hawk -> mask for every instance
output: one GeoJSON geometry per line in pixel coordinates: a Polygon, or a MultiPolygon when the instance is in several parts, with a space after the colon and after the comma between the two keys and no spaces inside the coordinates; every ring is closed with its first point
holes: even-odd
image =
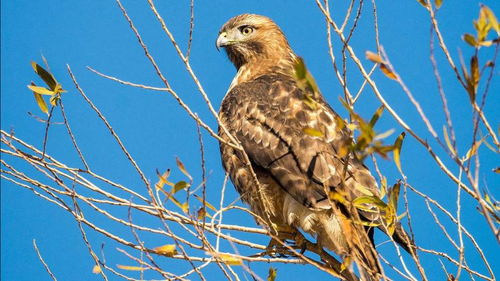
{"type": "MultiPolygon", "coordinates": [[[[337,126],[338,115],[328,104],[319,92],[299,84],[295,74],[298,57],[294,54],[282,30],[269,18],[253,14],[243,14],[232,18],[221,27],[216,43],[217,48],[225,48],[228,57],[238,70],[222,102],[219,114],[220,119],[219,136],[226,142],[219,142],[223,165],[243,201],[248,204],[253,212],[261,218],[256,221],[261,224],[269,223],[280,231],[300,229],[315,236],[318,244],[344,257],[351,256],[358,264],[362,263],[376,275],[379,270],[378,260],[372,246],[373,227],[366,226],[380,219],[379,215],[365,211],[353,211],[348,202],[369,192],[375,195],[379,194],[376,182],[367,167],[360,161],[349,154],[341,157],[338,152],[352,137],[348,129],[337,126]],[[345,200],[336,200],[327,195],[333,191],[345,200]],[[370,248],[362,246],[363,237],[368,237],[370,248]],[[235,141],[242,147],[245,153],[231,145],[235,141]],[[354,223],[357,219],[367,224],[354,223]]],[[[408,251],[410,241],[399,223],[392,238],[408,251]]]]}

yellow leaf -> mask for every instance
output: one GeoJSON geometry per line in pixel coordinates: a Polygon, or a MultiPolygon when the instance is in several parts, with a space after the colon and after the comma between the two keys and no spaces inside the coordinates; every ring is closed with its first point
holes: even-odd
{"type": "Polygon", "coordinates": [[[189,207],[187,200],[186,202],[184,202],[181,206],[181,208],[184,213],[188,213],[189,207]]]}
{"type": "Polygon", "coordinates": [[[384,63],[384,60],[380,57],[381,56],[370,51],[366,51],[365,53],[366,59],[367,59],[375,63],[379,63],[382,64],[384,63]]]}
{"type": "Polygon", "coordinates": [[[338,155],[341,159],[342,158],[347,155],[350,151],[350,150],[349,146],[345,145],[341,145],[338,149],[338,155]]]}
{"type": "Polygon", "coordinates": [[[170,200],[178,207],[186,213],[188,209],[188,205],[187,202],[181,203],[173,196],[169,196],[168,199],[170,200]]]}
{"type": "Polygon", "coordinates": [[[102,270],[100,266],[98,265],[94,265],[93,270],[92,268],[92,273],[94,274],[98,274],[102,272],[102,270]]]}
{"type": "Polygon", "coordinates": [[[346,256],[348,257],[345,257],[341,265],[340,272],[342,272],[348,268],[351,264],[352,263],[352,259],[351,256],[346,256]]]}
{"type": "Polygon", "coordinates": [[[340,116],[336,115],[335,116],[335,121],[337,128],[337,130],[341,130],[346,127],[346,123],[340,116]]]}
{"type": "Polygon", "coordinates": [[[182,173],[188,177],[190,181],[192,181],[192,177],[191,176],[187,171],[184,165],[181,160],[177,157],[176,158],[176,162],[178,167],[181,171],[182,173]]]}
{"type": "Polygon", "coordinates": [[[315,100],[314,100],[312,96],[306,93],[305,93],[302,100],[310,109],[315,110],[317,109],[317,104],[315,100]]]}
{"type": "Polygon", "coordinates": [[[442,4],[442,0],[435,0],[435,4],[437,8],[440,8],[442,4]]]}
{"type": "Polygon", "coordinates": [[[55,94],[55,92],[44,87],[37,86],[33,85],[28,85],[27,87],[34,92],[38,94],[46,95],[50,95],[51,96],[55,94]]]}
{"type": "Polygon", "coordinates": [[[214,206],[207,202],[208,201],[203,202],[203,198],[195,194],[193,194],[194,197],[200,201],[200,202],[205,204],[206,206],[207,207],[212,210],[214,211],[218,211],[217,210],[214,206]]]}
{"type": "Polygon", "coordinates": [[[396,74],[389,69],[389,67],[385,64],[380,64],[380,68],[383,73],[389,78],[395,80],[397,80],[397,78],[396,74]]]}
{"type": "Polygon", "coordinates": [[[346,126],[349,130],[353,131],[357,129],[358,129],[358,125],[354,123],[350,123],[346,126]]]}
{"type": "Polygon", "coordinates": [[[397,215],[397,220],[398,222],[407,215],[407,214],[406,210],[405,212],[398,216],[397,215]]]}
{"type": "Polygon", "coordinates": [[[228,265],[242,265],[243,263],[242,259],[238,257],[234,256],[230,254],[224,253],[208,253],[215,257],[219,259],[224,263],[228,265]]]}
{"type": "Polygon", "coordinates": [[[489,20],[490,24],[495,30],[500,36],[500,25],[497,20],[493,12],[487,6],[483,5],[482,4],[482,8],[483,12],[488,20],[489,20]]]}
{"type": "Polygon", "coordinates": [[[354,188],[359,191],[365,195],[369,196],[373,196],[373,193],[368,189],[364,186],[356,182],[354,185],[354,188]]]}
{"type": "Polygon", "coordinates": [[[448,134],[446,127],[443,124],[443,134],[445,139],[446,145],[447,143],[448,148],[452,154],[452,155],[456,155],[456,152],[453,146],[452,145],[449,137],[448,134]]]}
{"type": "Polygon", "coordinates": [[[277,269],[272,267],[270,267],[269,270],[268,274],[267,281],[275,281],[277,274],[277,269]]]}
{"type": "Polygon", "coordinates": [[[169,245],[165,245],[158,247],[154,248],[153,250],[159,254],[164,255],[168,257],[172,257],[172,256],[177,254],[176,245],[174,244],[167,244],[169,245]]]}
{"type": "Polygon", "coordinates": [[[124,270],[133,271],[143,271],[149,269],[147,268],[135,266],[130,266],[117,264],[117,267],[124,270]]]}
{"type": "Polygon", "coordinates": [[[477,153],[477,149],[479,148],[482,143],[484,139],[481,139],[481,140],[474,142],[473,146],[469,149],[465,156],[464,161],[466,161],[477,153]]]}
{"type": "MultiPolygon", "coordinates": [[[[35,92],[33,92],[35,99],[37,103],[37,104],[42,111],[43,112],[47,114],[48,114],[48,108],[46,103],[42,96],[42,95],[39,94],[35,92]]],[[[36,86],[32,81],[31,84],[32,86],[36,86]]]]}
{"type": "Polygon", "coordinates": [[[387,181],[386,177],[382,177],[381,182],[380,195],[379,195],[381,199],[384,198],[387,192],[387,181]]]}
{"type": "Polygon", "coordinates": [[[487,40],[489,41],[484,41],[480,42],[480,45],[486,47],[488,47],[492,45],[493,43],[493,41],[491,40],[487,40]]]}
{"type": "Polygon", "coordinates": [[[324,137],[324,134],[320,131],[313,128],[311,128],[307,127],[303,129],[303,132],[308,135],[310,136],[317,137],[324,137]]]}
{"type": "Polygon", "coordinates": [[[394,146],[393,154],[394,156],[394,160],[397,167],[401,174],[402,172],[403,174],[401,167],[400,158],[400,154],[403,141],[403,140],[405,136],[405,132],[402,132],[398,138],[396,140],[394,146]]]}
{"type": "Polygon", "coordinates": [[[497,167],[493,169],[493,172],[496,173],[500,173],[500,167],[497,167]]]}
{"type": "Polygon", "coordinates": [[[346,198],[344,193],[340,191],[330,191],[329,194],[329,198],[334,201],[336,201],[343,204],[347,205],[348,203],[346,199],[344,198],[346,198]]]}
{"type": "Polygon", "coordinates": [[[158,172],[160,171],[156,170],[157,175],[159,179],[159,180],[155,185],[156,188],[158,189],[162,189],[165,184],[172,186],[172,187],[175,186],[174,184],[169,181],[168,182],[168,178],[170,174],[170,169],[167,169],[167,170],[163,175],[158,172]]]}
{"type": "Polygon", "coordinates": [[[377,222],[373,222],[357,220],[358,221],[354,221],[355,224],[361,225],[369,227],[377,227],[381,226],[381,223],[377,222]]]}

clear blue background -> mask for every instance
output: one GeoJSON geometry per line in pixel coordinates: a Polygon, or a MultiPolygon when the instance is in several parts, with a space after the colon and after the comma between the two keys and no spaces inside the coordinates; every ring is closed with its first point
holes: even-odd
{"type": "MultiPolygon", "coordinates": [[[[183,160],[188,170],[200,181],[199,149],[195,124],[168,94],[127,87],[98,76],[87,70],[86,65],[128,81],[161,87],[162,85],[114,1],[43,1],[21,0],[1,2],[1,125],[3,130],[13,130],[17,136],[41,148],[44,126],[26,113],[42,115],[26,85],[32,80],[38,81],[30,66],[31,59],[41,63],[41,53],[47,58],[53,72],[68,92],[64,97],[67,114],[80,146],[93,170],[146,195],[138,176],[114,143],[106,129],[76,91],[66,71],[66,64],[70,65],[83,89],[106,116],[150,180],[156,182],[155,169],[175,168],[175,155],[183,160]]],[[[195,26],[191,57],[191,65],[217,109],[235,71],[223,52],[217,52],[214,45],[219,28],[229,18],[240,13],[256,13],[269,16],[282,27],[296,53],[303,57],[327,99],[343,116],[347,116],[338,101],[343,92],[334,76],[328,54],[323,16],[313,1],[200,1],[195,4],[195,26]]],[[[93,264],[72,216],[36,196],[31,192],[2,180],[1,193],[2,230],[1,242],[2,280],[49,280],[32,247],[32,239],[36,239],[43,256],[59,280],[101,280],[91,272],[93,264]]],[[[429,59],[429,16],[417,1],[378,1],[380,41],[394,65],[424,109],[437,131],[441,132],[444,118],[429,59]]],[[[125,1],[125,6],[171,85],[201,118],[215,128],[215,122],[145,1],[125,1]]],[[[443,175],[424,149],[408,136],[402,154],[403,167],[410,183],[438,200],[455,214],[456,185],[443,175]]],[[[464,32],[473,33],[472,20],[478,17],[479,1],[446,1],[438,14],[443,34],[454,59],[458,62],[457,47],[469,58],[473,50],[460,39],[464,32]]],[[[459,151],[464,155],[470,143],[471,111],[467,95],[459,85],[440,51],[436,51],[458,138],[459,151]]],[[[410,194],[410,202],[417,242],[420,246],[447,252],[454,257],[458,256],[435,225],[420,198],[410,194]]],[[[463,223],[473,233],[497,272],[500,255],[492,233],[475,209],[476,203],[467,196],[463,196],[463,223]]],[[[416,132],[427,137],[434,144],[412,106],[398,86],[377,71],[373,76],[383,94],[416,132]]],[[[157,1],[158,8],[183,49],[186,50],[189,27],[189,1],[157,1]]],[[[208,183],[209,201],[217,205],[223,178],[217,143],[204,132],[208,168],[211,173],[208,183]]],[[[375,50],[370,1],[365,1],[365,9],[351,44],[367,68],[371,64],[363,59],[365,50],[375,50]]],[[[48,153],[65,163],[81,167],[62,125],[54,125],[49,134],[48,153]]],[[[499,163],[499,158],[483,146],[480,150],[482,165],[481,184],[498,196],[499,178],[490,172],[499,163]]],[[[278,266],[278,280],[312,280],[327,276],[309,266],[278,266]]],[[[101,235],[89,232],[89,237],[98,251],[100,243],[104,243],[108,265],[133,263],[115,250],[116,244],[108,241],[101,235]]],[[[497,130],[500,86],[497,68],[485,111],[493,127],[497,130]]],[[[380,104],[368,88],[355,109],[368,119],[380,104]]],[[[423,263],[430,280],[446,280],[436,256],[423,255],[423,263]]],[[[401,177],[391,162],[382,161],[382,170],[390,183],[401,177]]],[[[468,263],[482,273],[486,273],[471,245],[467,241],[468,263]]],[[[394,127],[397,132],[402,131],[386,112],[377,127],[381,132],[394,127]]],[[[351,91],[356,92],[361,82],[355,66],[348,64],[351,91]]],[[[341,22],[347,1],[333,1],[332,12],[336,21],[341,22]]],[[[268,264],[252,264],[252,269],[264,278],[267,274],[268,264]]],[[[498,0],[481,1],[500,16],[498,0]]],[[[180,263],[163,258],[162,263],[168,271],[175,265],[184,268],[180,263]]],[[[226,223],[241,223],[240,214],[228,214],[226,223]]],[[[226,204],[238,197],[232,188],[227,188],[226,204]]],[[[221,276],[217,269],[209,269],[209,275],[209,280],[219,280],[221,276]]],[[[481,64],[494,52],[482,49],[481,64]]],[[[27,167],[19,161],[8,159],[18,168],[27,167]]],[[[127,230],[115,228],[129,239],[133,239],[127,230]]],[[[165,244],[164,240],[151,242],[150,247],[165,244]]],[[[179,180],[184,177],[176,171],[172,178],[179,180]]],[[[454,173],[459,172],[452,163],[446,161],[454,173]]],[[[96,221],[106,227],[106,220],[98,217],[96,221]]],[[[335,49],[339,57],[339,41],[335,40],[335,49]]],[[[456,271],[444,261],[450,274],[456,271]]],[[[261,237],[254,240],[264,244],[267,240],[261,237]]],[[[248,216],[246,225],[255,225],[248,216]]],[[[442,215],[445,226],[452,227],[442,215]]],[[[55,121],[61,121],[60,115],[56,114],[55,121]]],[[[457,238],[455,226],[451,232],[457,238]]],[[[463,281],[470,277],[463,273],[463,281]]],[[[376,240],[383,241],[382,234],[376,240]]]]}

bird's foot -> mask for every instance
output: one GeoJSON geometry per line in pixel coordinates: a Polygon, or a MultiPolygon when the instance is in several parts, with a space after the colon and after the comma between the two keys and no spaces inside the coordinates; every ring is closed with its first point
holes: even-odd
{"type": "Polygon", "coordinates": [[[297,251],[298,249],[300,254],[303,254],[307,248],[306,240],[300,232],[295,231],[293,232],[280,232],[276,238],[272,238],[269,243],[262,255],[267,255],[273,257],[287,258],[290,257],[298,257],[297,251]]]}

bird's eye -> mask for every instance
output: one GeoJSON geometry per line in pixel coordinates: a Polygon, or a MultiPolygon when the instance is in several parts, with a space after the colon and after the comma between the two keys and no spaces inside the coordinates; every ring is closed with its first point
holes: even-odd
{"type": "Polygon", "coordinates": [[[244,26],[240,27],[240,32],[244,35],[248,35],[253,32],[253,28],[250,26],[244,26]]]}

